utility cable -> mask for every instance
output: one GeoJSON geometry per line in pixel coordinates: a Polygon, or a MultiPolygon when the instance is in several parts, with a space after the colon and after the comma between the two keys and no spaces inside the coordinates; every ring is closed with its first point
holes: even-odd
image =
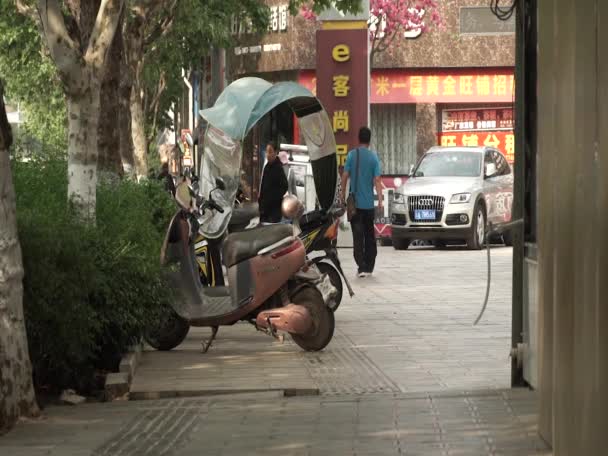
{"type": "Polygon", "coordinates": [[[485,246],[487,253],[487,273],[486,292],[481,311],[474,323],[474,326],[478,324],[485,312],[489,299],[491,284],[491,258],[489,240],[492,235],[498,234],[502,234],[506,231],[511,230],[523,224],[524,220],[522,219],[516,219],[518,220],[494,226],[491,222],[487,224],[485,239],[485,246]]]}
{"type": "Polygon", "coordinates": [[[511,0],[511,4],[508,6],[500,6],[501,0],[490,0],[490,10],[499,20],[504,21],[508,21],[514,14],[518,4],[518,0],[511,0]]]}

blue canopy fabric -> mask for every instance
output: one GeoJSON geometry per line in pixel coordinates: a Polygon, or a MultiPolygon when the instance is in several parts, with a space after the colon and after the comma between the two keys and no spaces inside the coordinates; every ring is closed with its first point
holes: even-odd
{"type": "Polygon", "coordinates": [[[242,140],[253,126],[266,114],[281,103],[288,101],[298,104],[298,100],[306,99],[309,105],[312,100],[321,109],[316,98],[309,90],[294,82],[283,82],[272,84],[262,79],[254,77],[245,77],[235,81],[224,90],[213,107],[201,111],[200,115],[210,124],[219,129],[232,138],[238,140],[242,140]]]}

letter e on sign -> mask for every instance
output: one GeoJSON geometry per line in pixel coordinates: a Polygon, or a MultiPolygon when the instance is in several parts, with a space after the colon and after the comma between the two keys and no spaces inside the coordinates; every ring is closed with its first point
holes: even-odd
{"type": "Polygon", "coordinates": [[[340,62],[345,62],[349,60],[350,58],[350,49],[348,45],[342,44],[338,44],[333,48],[332,52],[332,56],[335,61],[340,62]]]}

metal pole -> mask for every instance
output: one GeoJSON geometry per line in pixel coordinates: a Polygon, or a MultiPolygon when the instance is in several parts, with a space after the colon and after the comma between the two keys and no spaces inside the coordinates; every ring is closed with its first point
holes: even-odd
{"type": "MultiPolygon", "coordinates": [[[[526,104],[526,61],[525,57],[526,49],[526,24],[527,4],[526,0],[520,0],[516,12],[516,23],[515,102],[515,154],[514,177],[514,194],[512,220],[516,220],[525,217],[526,163],[526,125],[527,121],[526,104]]],[[[524,237],[525,225],[530,222],[524,219],[524,224],[512,229],[513,243],[512,310],[512,349],[516,349],[523,339],[524,285],[524,270],[525,248],[524,237]]],[[[515,357],[511,358],[511,383],[512,387],[525,385],[522,366],[515,357]]]]}

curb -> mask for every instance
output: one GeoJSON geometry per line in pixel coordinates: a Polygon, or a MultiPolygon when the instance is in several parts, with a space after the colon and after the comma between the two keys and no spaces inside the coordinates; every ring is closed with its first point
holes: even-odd
{"type": "Polygon", "coordinates": [[[129,399],[141,401],[144,400],[155,400],[173,398],[198,397],[231,396],[266,394],[276,394],[282,397],[319,396],[320,393],[318,388],[279,388],[277,389],[221,389],[199,390],[184,390],[180,391],[172,390],[158,391],[150,392],[136,391],[129,393],[129,399]]]}
{"type": "Polygon", "coordinates": [[[108,374],[105,381],[104,389],[106,401],[122,400],[129,399],[129,395],[130,387],[142,355],[143,347],[143,342],[140,341],[131,347],[127,353],[122,358],[119,364],[119,372],[108,374]]]}

